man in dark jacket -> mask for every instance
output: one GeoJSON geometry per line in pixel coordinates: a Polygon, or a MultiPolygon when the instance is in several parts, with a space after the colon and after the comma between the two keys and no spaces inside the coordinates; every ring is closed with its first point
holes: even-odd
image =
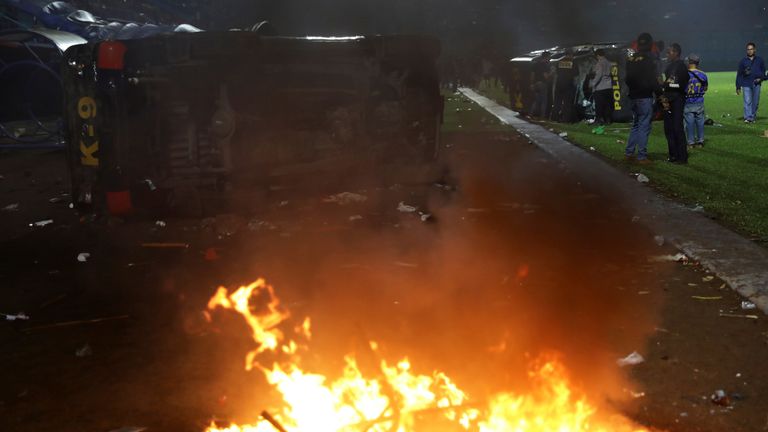
{"type": "Polygon", "coordinates": [[[766,77],[766,67],[762,58],[756,55],[756,44],[750,41],[746,46],[746,57],[741,60],[738,66],[736,78],[736,95],[743,93],[744,107],[744,123],[754,123],[758,108],[761,88],[761,83],[766,77]]]}
{"type": "Polygon", "coordinates": [[[637,39],[637,51],[627,60],[625,81],[628,87],[631,109],[633,116],[633,120],[625,151],[625,159],[631,162],[635,157],[635,150],[637,150],[637,161],[641,164],[648,164],[652,162],[647,158],[647,145],[652,123],[654,103],[654,95],[660,91],[657,57],[650,52],[654,41],[649,33],[641,33],[637,39]]]}
{"type": "Polygon", "coordinates": [[[680,164],[686,164],[688,159],[687,145],[684,131],[683,118],[686,91],[689,78],[688,70],[681,58],[681,48],[679,44],[673,42],[667,50],[668,65],[665,70],[665,80],[663,84],[663,93],[661,97],[662,106],[664,113],[664,130],[668,144],[669,162],[680,164]]]}
{"type": "Polygon", "coordinates": [[[557,63],[555,88],[554,107],[552,115],[553,120],[561,122],[571,123],[575,121],[574,114],[574,106],[576,94],[576,85],[575,81],[579,73],[578,67],[574,61],[573,50],[567,49],[564,55],[557,63]]]}

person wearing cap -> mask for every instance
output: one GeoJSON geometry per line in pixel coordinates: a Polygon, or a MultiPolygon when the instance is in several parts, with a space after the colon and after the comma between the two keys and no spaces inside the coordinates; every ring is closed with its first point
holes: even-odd
{"type": "Polygon", "coordinates": [[[689,79],[685,99],[684,114],[687,143],[689,148],[696,146],[700,147],[704,147],[704,124],[705,120],[704,97],[708,87],[708,77],[704,72],[698,69],[700,58],[697,54],[690,54],[688,57],[688,67],[689,79]]]}
{"type": "Polygon", "coordinates": [[[595,106],[595,120],[598,125],[603,125],[610,124],[613,116],[613,84],[611,74],[611,64],[606,57],[603,49],[596,49],[595,54],[597,61],[594,67],[594,78],[590,81],[590,86],[593,90],[593,95],[595,106]]]}
{"type": "Polygon", "coordinates": [[[688,69],[681,58],[681,48],[679,44],[673,43],[667,48],[667,57],[668,63],[665,70],[665,80],[663,84],[663,92],[660,99],[662,104],[664,121],[664,131],[668,143],[669,161],[677,164],[687,164],[688,159],[687,144],[684,130],[683,117],[686,91],[689,79],[688,69]]]}
{"type": "Polygon", "coordinates": [[[744,120],[745,123],[754,123],[758,109],[760,95],[761,83],[766,77],[766,67],[762,58],[757,55],[756,45],[753,41],[746,44],[746,56],[739,63],[736,76],[736,95],[743,94],[744,120]]]}
{"type": "Polygon", "coordinates": [[[627,61],[625,81],[627,85],[633,119],[625,151],[625,158],[628,162],[636,159],[639,164],[648,164],[652,162],[647,158],[647,149],[648,139],[651,131],[654,107],[654,96],[660,92],[659,84],[660,80],[658,56],[652,54],[653,40],[649,33],[641,33],[637,39],[637,51],[629,57],[627,61]]]}

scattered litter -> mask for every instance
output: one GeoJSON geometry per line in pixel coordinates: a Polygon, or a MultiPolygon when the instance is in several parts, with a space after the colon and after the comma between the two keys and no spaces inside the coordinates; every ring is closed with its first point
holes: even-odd
{"type": "Polygon", "coordinates": [[[150,191],[154,191],[157,189],[152,180],[150,179],[145,179],[143,182],[146,184],[150,191]]]}
{"type": "Polygon", "coordinates": [[[631,218],[631,222],[634,223],[636,223],[640,221],[640,217],[638,216],[634,216],[631,218]]]}
{"type": "Polygon", "coordinates": [[[637,294],[640,295],[646,295],[650,293],[650,291],[638,291],[637,294]]]}
{"type": "Polygon", "coordinates": [[[434,186],[440,189],[448,191],[452,191],[456,188],[452,185],[447,184],[442,182],[436,182],[438,183],[434,183],[434,186]]]}
{"type": "Polygon", "coordinates": [[[698,204],[695,205],[695,206],[691,208],[691,211],[698,212],[702,212],[704,211],[704,207],[698,204]]]}
{"type": "Polygon", "coordinates": [[[398,205],[397,210],[401,212],[411,213],[417,211],[417,208],[413,206],[404,204],[403,200],[398,205]]]}
{"type": "Polygon", "coordinates": [[[422,222],[425,222],[431,219],[432,215],[428,213],[420,213],[420,218],[422,222]]]}
{"type": "Polygon", "coordinates": [[[715,276],[709,275],[702,278],[703,283],[704,282],[709,282],[713,280],[715,276]]]}
{"type": "Polygon", "coordinates": [[[747,319],[751,319],[756,320],[760,318],[756,315],[752,315],[750,314],[748,315],[740,314],[736,314],[726,313],[720,312],[719,315],[721,317],[740,318],[747,319]]]}
{"type": "Polygon", "coordinates": [[[207,218],[203,220],[203,228],[212,227],[217,235],[229,237],[239,232],[246,224],[244,218],[236,214],[219,214],[212,218],[207,218]]]}
{"type": "Polygon", "coordinates": [[[403,262],[397,261],[393,263],[393,264],[397,266],[404,267],[413,268],[417,268],[418,266],[418,264],[403,262]]]}
{"type": "Polygon", "coordinates": [[[756,304],[750,301],[742,301],[741,304],[741,309],[744,310],[753,310],[757,308],[756,304]]]}
{"type": "Polygon", "coordinates": [[[691,298],[698,300],[706,300],[704,301],[711,300],[721,300],[722,298],[722,296],[691,296],[691,298]]]}
{"type": "Polygon", "coordinates": [[[78,254],[77,259],[78,262],[87,262],[90,256],[90,253],[84,252],[78,254]]]}
{"type": "Polygon", "coordinates": [[[10,204],[2,208],[3,211],[18,211],[19,207],[19,203],[12,203],[14,204],[10,204]]]}
{"type": "Polygon", "coordinates": [[[54,197],[47,200],[51,203],[57,203],[62,201],[64,199],[61,197],[54,197]]]}
{"type": "Polygon", "coordinates": [[[155,222],[155,225],[159,227],[166,227],[167,223],[164,221],[159,220],[155,222]]]}
{"type": "Polygon", "coordinates": [[[141,246],[147,248],[189,248],[189,244],[185,243],[165,242],[152,242],[148,243],[142,243],[141,246]]]}
{"type": "Polygon", "coordinates": [[[596,148],[592,146],[590,146],[589,149],[591,151],[596,151],[596,148]]]}
{"type": "Polygon", "coordinates": [[[686,412],[682,412],[678,415],[681,417],[688,417],[688,413],[686,412]]]}
{"type": "Polygon", "coordinates": [[[354,215],[349,217],[349,221],[352,221],[361,220],[364,218],[360,215],[354,215]]]}
{"type": "Polygon", "coordinates": [[[617,365],[621,367],[632,365],[636,365],[644,362],[646,360],[640,354],[634,351],[624,358],[616,360],[617,365]]]}
{"type": "Polygon", "coordinates": [[[115,429],[107,432],[142,432],[148,429],[146,427],[126,426],[118,429],[115,429]]]}
{"type": "Polygon", "coordinates": [[[490,210],[487,208],[467,208],[467,212],[474,213],[488,212],[490,210]]]}
{"type": "Polygon", "coordinates": [[[254,219],[249,221],[247,226],[250,231],[257,231],[265,229],[271,230],[275,230],[277,227],[273,224],[267,221],[258,220],[254,219]]]}
{"type": "Polygon", "coordinates": [[[648,183],[650,180],[647,176],[641,173],[637,175],[637,181],[641,183],[648,183]]]}
{"type": "Polygon", "coordinates": [[[280,202],[279,206],[282,207],[286,206],[290,203],[288,202],[290,201],[284,200],[280,202]]]}
{"type": "Polygon", "coordinates": [[[323,199],[324,202],[334,203],[338,203],[340,205],[347,205],[353,203],[359,203],[367,201],[367,197],[363,195],[349,192],[342,192],[337,194],[329,196],[323,199]]]}
{"type": "Polygon", "coordinates": [[[92,349],[89,344],[86,343],[85,345],[75,351],[75,355],[78,357],[86,357],[92,355],[93,353],[92,349]]]}
{"type": "Polygon", "coordinates": [[[29,320],[29,316],[22,312],[21,312],[17,314],[10,314],[0,313],[5,319],[6,321],[25,320],[29,320]]]}
{"type": "Polygon", "coordinates": [[[621,139],[616,139],[616,143],[621,144],[625,144],[625,141],[621,139]]]}
{"type": "Polygon", "coordinates": [[[34,226],[37,227],[43,227],[45,226],[53,223],[53,220],[51,219],[47,219],[49,220],[43,220],[32,223],[29,224],[30,227],[34,226]]]}
{"type": "Polygon", "coordinates": [[[660,235],[655,235],[654,238],[655,243],[659,246],[663,246],[665,242],[665,240],[664,236],[660,235]]]}
{"type": "Polygon", "coordinates": [[[730,406],[730,399],[726,393],[722,390],[717,390],[711,395],[710,400],[715,404],[721,406],[730,406]]]}
{"type": "Polygon", "coordinates": [[[559,137],[564,138],[568,137],[568,133],[566,132],[562,132],[558,134],[559,137]]]}
{"type": "Polygon", "coordinates": [[[650,256],[649,261],[654,262],[663,262],[667,261],[678,262],[688,262],[688,257],[682,253],[678,253],[674,255],[662,255],[651,257],[650,256]]]}
{"type": "Polygon", "coordinates": [[[694,283],[689,283],[686,285],[693,287],[699,286],[697,285],[699,284],[694,283]]]}

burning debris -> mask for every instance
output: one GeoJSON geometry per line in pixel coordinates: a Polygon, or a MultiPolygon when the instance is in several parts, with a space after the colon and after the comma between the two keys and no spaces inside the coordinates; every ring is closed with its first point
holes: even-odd
{"type": "Polygon", "coordinates": [[[211,320],[211,311],[221,308],[239,313],[250,326],[252,339],[258,346],[246,355],[246,370],[260,369],[267,381],[282,395],[282,403],[261,412],[261,420],[255,424],[220,426],[212,422],[206,432],[322,431],[409,431],[420,430],[535,431],[618,431],[637,432],[646,431],[621,416],[603,413],[571,384],[565,367],[555,355],[542,356],[531,363],[528,374],[531,388],[527,394],[504,392],[490,396],[485,403],[471,399],[446,373],[436,370],[427,374],[419,373],[406,357],[392,363],[381,354],[378,343],[370,340],[369,347],[378,363],[375,377],[364,376],[354,354],[344,355],[344,365],[340,378],[334,379],[301,368],[301,354],[308,351],[312,333],[309,317],[288,331],[291,313],[283,308],[272,286],[260,279],[231,293],[221,286],[208,303],[207,318],[211,320]],[[269,351],[279,360],[267,366],[263,354],[269,351]]]}

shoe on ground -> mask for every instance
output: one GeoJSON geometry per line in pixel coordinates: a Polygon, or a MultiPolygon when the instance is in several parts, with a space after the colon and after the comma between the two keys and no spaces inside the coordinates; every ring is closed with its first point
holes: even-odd
{"type": "Polygon", "coordinates": [[[653,164],[653,161],[649,159],[645,158],[646,159],[638,159],[637,162],[638,164],[643,165],[649,165],[653,164]]]}
{"type": "Polygon", "coordinates": [[[695,146],[700,147],[704,147],[704,143],[702,140],[701,142],[697,142],[695,145],[695,146]]]}

